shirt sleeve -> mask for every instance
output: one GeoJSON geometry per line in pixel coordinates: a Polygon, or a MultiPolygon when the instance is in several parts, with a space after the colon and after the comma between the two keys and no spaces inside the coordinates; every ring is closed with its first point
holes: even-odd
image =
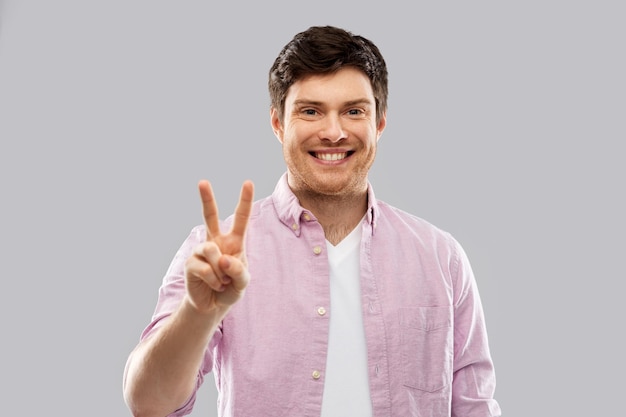
{"type": "MultiPolygon", "coordinates": [[[[195,247],[205,239],[205,231],[204,226],[197,226],[192,230],[175,255],[163,279],[159,291],[157,304],[150,324],[146,327],[141,336],[142,340],[157,332],[170,315],[178,308],[184,297],[186,292],[184,274],[185,263],[195,247]]],[[[209,343],[205,352],[204,358],[199,370],[195,388],[190,397],[182,407],[168,416],[183,416],[191,413],[195,400],[197,391],[202,384],[206,374],[212,371],[213,365],[213,351],[221,339],[221,325],[209,343]]]]}
{"type": "Polygon", "coordinates": [[[468,259],[464,251],[455,240],[454,244],[455,254],[452,258],[452,277],[455,281],[454,292],[454,360],[452,395],[452,417],[496,417],[501,416],[500,407],[494,398],[495,386],[495,372],[489,349],[487,334],[483,310],[476,282],[468,259]]]}

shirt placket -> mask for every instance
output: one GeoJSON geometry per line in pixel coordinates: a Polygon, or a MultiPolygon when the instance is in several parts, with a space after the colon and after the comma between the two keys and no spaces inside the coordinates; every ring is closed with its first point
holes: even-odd
{"type": "Polygon", "coordinates": [[[310,327],[309,332],[311,345],[307,355],[303,359],[303,368],[300,373],[306,379],[307,393],[306,416],[320,416],[324,385],[328,344],[330,305],[329,272],[324,233],[320,224],[313,218],[311,214],[305,211],[301,216],[299,225],[301,244],[306,246],[304,252],[307,259],[301,264],[308,270],[302,271],[307,277],[307,294],[307,298],[302,305],[307,309],[304,313],[309,319],[310,327]]]}
{"type": "Polygon", "coordinates": [[[368,356],[368,369],[373,416],[391,416],[391,399],[389,375],[389,366],[387,348],[387,338],[381,305],[380,296],[372,261],[374,255],[372,247],[373,241],[373,224],[365,222],[362,236],[360,258],[361,287],[363,308],[363,317],[368,356]]]}

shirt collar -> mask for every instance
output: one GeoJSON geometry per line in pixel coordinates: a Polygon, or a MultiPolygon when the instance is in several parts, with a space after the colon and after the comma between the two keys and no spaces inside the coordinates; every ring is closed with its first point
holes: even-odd
{"type": "MultiPolygon", "coordinates": [[[[300,225],[302,221],[307,221],[316,220],[314,215],[300,205],[297,198],[288,185],[287,174],[286,171],[281,177],[278,182],[271,197],[279,219],[282,223],[293,231],[296,236],[300,236],[301,229],[300,225]]],[[[368,206],[365,218],[369,225],[373,235],[379,212],[378,204],[373,191],[372,184],[368,181],[368,206]]]]}

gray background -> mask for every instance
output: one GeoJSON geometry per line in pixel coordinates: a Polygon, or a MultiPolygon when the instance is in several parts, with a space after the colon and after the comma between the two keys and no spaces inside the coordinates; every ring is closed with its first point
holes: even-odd
{"type": "MultiPolygon", "coordinates": [[[[507,417],[619,415],[624,391],[623,291],[624,271],[624,156],[626,95],[625,8],[618,1],[428,2],[399,6],[391,2],[240,2],[174,1],[0,0],[0,177],[2,197],[0,228],[2,279],[0,372],[3,415],[129,416],[122,399],[121,382],[124,363],[152,313],[161,279],[176,249],[201,217],[196,185],[201,177],[212,180],[223,215],[233,210],[242,180],[254,179],[258,198],[269,194],[284,168],[280,148],[270,129],[266,83],[267,70],[283,45],[296,33],[312,25],[334,24],[375,40],[385,56],[390,70],[389,118],[371,177],[378,197],[426,219],[454,234],[469,254],[481,290],[498,379],[497,396],[507,417]]],[[[210,375],[199,396],[194,416],[215,416],[213,381],[210,375]]]]}

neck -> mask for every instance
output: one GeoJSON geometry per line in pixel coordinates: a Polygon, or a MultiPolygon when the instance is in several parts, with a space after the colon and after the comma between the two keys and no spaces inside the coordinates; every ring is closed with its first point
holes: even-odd
{"type": "Polygon", "coordinates": [[[293,191],[298,198],[301,206],[311,211],[321,224],[324,230],[326,239],[332,244],[336,245],[344,239],[357,225],[367,210],[367,188],[363,192],[346,195],[334,196],[336,195],[323,195],[305,191],[293,191]]]}

